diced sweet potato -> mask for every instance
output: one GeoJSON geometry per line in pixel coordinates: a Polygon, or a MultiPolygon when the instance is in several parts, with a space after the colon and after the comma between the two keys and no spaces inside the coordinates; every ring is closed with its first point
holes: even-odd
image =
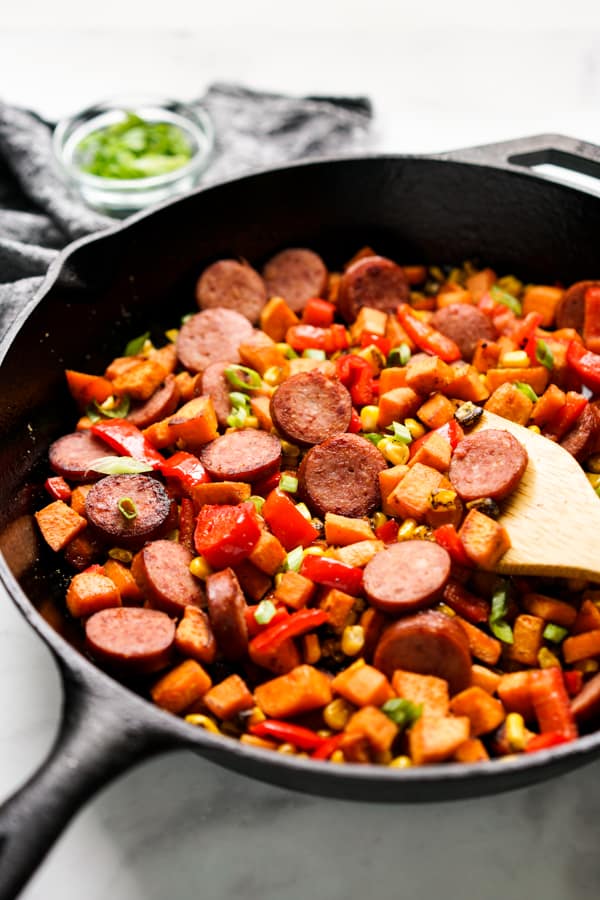
{"type": "Polygon", "coordinates": [[[584,632],[565,639],[562,645],[563,656],[566,664],[568,664],[592,657],[600,656],[600,629],[584,632]]]}
{"type": "Polygon", "coordinates": [[[554,324],[557,305],[560,301],[564,293],[563,289],[558,287],[546,285],[528,285],[525,289],[522,300],[522,309],[523,315],[527,315],[531,312],[541,313],[542,319],[540,323],[541,327],[546,328],[550,327],[554,324]]]}
{"type": "Polygon", "coordinates": [[[452,368],[437,356],[419,355],[410,359],[407,365],[406,380],[407,386],[422,395],[426,396],[434,392],[444,390],[454,379],[454,372],[452,368]]]}
{"type": "Polygon", "coordinates": [[[543,394],[538,399],[534,406],[531,417],[534,424],[541,428],[545,426],[559,414],[566,401],[566,394],[555,384],[550,384],[543,394]]]}
{"type": "Polygon", "coordinates": [[[493,393],[501,384],[509,382],[513,383],[518,381],[529,385],[538,396],[542,394],[548,385],[549,379],[549,372],[547,368],[543,366],[532,366],[525,368],[490,368],[486,376],[489,389],[493,393]]]}
{"type": "Polygon", "coordinates": [[[350,336],[353,344],[359,344],[362,333],[372,334],[383,337],[385,334],[388,316],[384,311],[366,306],[360,308],[356,321],[350,327],[350,336]]]}
{"type": "MultiPolygon", "coordinates": [[[[584,599],[580,608],[576,615],[576,618],[572,628],[572,633],[577,634],[598,629],[600,629],[600,610],[597,605],[584,595],[584,599]]],[[[567,624],[555,618],[551,620],[559,624],[567,624]]]]}
{"type": "Polygon", "coordinates": [[[506,531],[502,525],[475,509],[471,509],[467,515],[459,531],[459,535],[465,550],[470,559],[477,565],[486,570],[492,570],[506,551],[510,548],[510,540],[506,531]]]}
{"type": "Polygon", "coordinates": [[[212,683],[210,677],[197,661],[189,659],[181,663],[159,679],[152,688],[150,693],[154,702],[162,708],[175,714],[180,714],[207,693],[212,683]]]}
{"type": "Polygon", "coordinates": [[[259,569],[248,559],[239,563],[233,568],[243,592],[251,599],[256,602],[259,602],[271,588],[272,584],[271,577],[259,569]]]}
{"type": "Polygon", "coordinates": [[[396,465],[379,472],[379,482],[382,501],[382,511],[387,515],[394,515],[393,511],[388,507],[387,502],[388,497],[394,489],[409,471],[408,465],[396,465]]]}
{"type": "Polygon", "coordinates": [[[341,633],[346,626],[354,621],[353,610],[356,603],[356,598],[342,591],[335,588],[331,588],[324,594],[318,605],[327,612],[329,617],[328,622],[329,626],[336,632],[341,633]]]}
{"type": "Polygon", "coordinates": [[[476,403],[480,403],[489,397],[490,391],[486,385],[479,376],[478,370],[474,366],[460,360],[451,364],[454,374],[453,380],[444,388],[444,392],[448,397],[476,403]]]}
{"type": "Polygon", "coordinates": [[[432,492],[439,488],[443,475],[437,470],[417,462],[412,467],[406,475],[388,496],[386,505],[393,515],[403,518],[413,517],[419,521],[423,520],[429,508],[429,498],[432,492]]]}
{"type": "Polygon", "coordinates": [[[66,370],[65,374],[67,381],[68,388],[80,411],[84,411],[89,404],[94,401],[101,403],[108,399],[115,391],[114,387],[111,381],[105,377],[83,373],[73,370],[66,370]]]}
{"type": "Polygon", "coordinates": [[[513,643],[509,650],[509,655],[511,659],[523,665],[536,666],[538,662],[538,655],[543,643],[543,631],[546,623],[538,616],[523,614],[517,617],[513,626],[513,643]]]}
{"type": "Polygon", "coordinates": [[[75,618],[85,618],[100,610],[122,606],[118,589],[112,580],[100,572],[84,572],[77,574],[72,578],[66,595],[66,604],[71,615],[75,618]]]}
{"type": "Polygon", "coordinates": [[[340,695],[350,702],[359,707],[371,705],[380,707],[389,699],[393,697],[394,693],[388,680],[384,674],[372,666],[365,664],[363,660],[358,660],[348,668],[339,673],[332,681],[331,686],[334,692],[340,695]]]}
{"type": "Polygon", "coordinates": [[[222,720],[229,720],[244,710],[251,709],[254,705],[254,699],[246,684],[239,675],[233,674],[208,690],[202,699],[205,705],[213,715],[222,720]]]}
{"type": "Polygon", "coordinates": [[[189,657],[210,666],[216,658],[217,647],[208,616],[204,611],[192,606],[186,606],[183,617],[176,628],[175,643],[177,650],[184,656],[189,657]]]}
{"type": "Polygon", "coordinates": [[[294,325],[298,324],[299,320],[297,316],[287,304],[283,298],[279,297],[272,297],[267,302],[261,311],[260,320],[260,326],[262,330],[275,341],[279,342],[284,341],[287,330],[294,325]]]}
{"type": "Polygon", "coordinates": [[[143,401],[149,399],[162,383],[167,373],[164,367],[159,362],[149,359],[138,362],[133,366],[114,378],[113,385],[116,393],[125,394],[134,400],[143,401]]]}
{"type": "Polygon", "coordinates": [[[485,403],[485,409],[491,412],[524,426],[528,424],[533,408],[533,401],[528,397],[512,383],[506,382],[496,389],[485,403]]]}
{"type": "Polygon", "coordinates": [[[330,681],[327,675],[311,666],[305,664],[296,667],[285,675],[268,681],[258,686],[254,692],[256,703],[267,716],[275,718],[290,718],[326,705],[332,700],[332,690],[330,681]]]}
{"type": "MultiPolygon", "coordinates": [[[[526,611],[534,616],[539,616],[547,622],[551,622],[562,626],[569,627],[575,622],[577,615],[577,610],[570,604],[542,594],[536,593],[527,593],[522,596],[522,604],[526,611]]],[[[598,627],[600,627],[600,611],[598,611],[598,627]]]]}
{"type": "Polygon", "coordinates": [[[168,421],[168,427],[171,443],[176,443],[178,447],[191,450],[201,447],[218,436],[218,423],[211,398],[207,396],[200,396],[194,398],[180,408],[168,421]]]}
{"type": "Polygon", "coordinates": [[[248,652],[253,663],[280,676],[289,673],[301,665],[303,660],[297,645],[293,639],[288,638],[276,645],[263,650],[257,650],[251,642],[248,652]]]}
{"type": "Polygon", "coordinates": [[[61,550],[78,534],[87,526],[87,521],[62,500],[57,500],[40,509],[34,515],[43,537],[55,553],[61,550]]]}
{"type": "Polygon", "coordinates": [[[503,722],[506,714],[502,703],[493,697],[481,687],[472,686],[457,694],[450,700],[450,711],[457,716],[467,716],[471,723],[471,736],[474,737],[491,732],[503,722]]]}
{"type": "Polygon", "coordinates": [[[519,713],[527,721],[531,721],[534,717],[534,711],[531,690],[531,683],[530,670],[526,670],[503,674],[498,682],[497,693],[501,700],[507,713],[514,712],[519,713]]]}
{"type": "Polygon", "coordinates": [[[288,361],[280,349],[273,343],[269,345],[257,346],[252,343],[244,343],[239,346],[238,350],[242,364],[258,372],[262,376],[266,373],[268,369],[277,368],[281,370],[282,374],[282,379],[286,377],[289,369],[289,365],[288,361]]]}
{"type": "Polygon", "coordinates": [[[148,358],[162,366],[165,374],[170,374],[174,372],[178,361],[176,347],[174,343],[170,343],[158,348],[153,349],[148,353],[148,358]]]}
{"type": "Polygon", "coordinates": [[[376,540],[375,535],[367,518],[353,518],[329,512],[325,513],[325,533],[327,542],[332,545],[346,545],[365,540],[376,540]]]}
{"type": "Polygon", "coordinates": [[[497,342],[484,339],[480,339],[477,343],[472,360],[473,367],[480,373],[485,373],[491,368],[497,368],[500,355],[500,347],[497,342]]]}
{"type": "Polygon", "coordinates": [[[392,686],[398,697],[409,700],[414,703],[423,705],[423,716],[444,716],[448,714],[449,708],[449,690],[447,681],[436,676],[419,674],[398,669],[394,673],[392,679],[392,686]]]}
{"type": "Polygon", "coordinates": [[[409,751],[413,764],[420,765],[445,761],[450,758],[469,737],[470,727],[470,721],[466,716],[458,717],[453,716],[437,717],[422,716],[412,727],[408,732],[409,751]]]}
{"type": "Polygon", "coordinates": [[[472,655],[483,662],[489,665],[496,665],[502,653],[502,645],[500,641],[492,637],[460,616],[453,616],[453,620],[462,628],[466,635],[472,655]]]}
{"type": "Polygon", "coordinates": [[[192,499],[198,508],[206,504],[213,505],[235,505],[247,501],[251,495],[251,485],[243,482],[229,481],[223,481],[219,482],[209,482],[195,485],[191,491],[192,499]]]}
{"type": "Polygon", "coordinates": [[[169,427],[169,419],[164,419],[152,424],[142,431],[147,440],[157,449],[163,449],[173,445],[174,441],[174,436],[169,427]]]}
{"type": "Polygon", "coordinates": [[[422,442],[408,463],[409,467],[413,467],[418,463],[436,470],[443,473],[447,472],[450,464],[451,456],[451,447],[449,441],[437,432],[433,431],[428,435],[427,439],[422,442]]]}
{"type": "Polygon", "coordinates": [[[251,563],[263,572],[269,575],[274,575],[277,570],[281,567],[286,557],[286,553],[285,549],[277,538],[270,532],[266,531],[262,531],[258,541],[254,547],[249,557],[251,563]]]}
{"type": "Polygon", "coordinates": [[[417,411],[416,416],[430,429],[436,429],[442,426],[452,419],[455,411],[455,407],[447,397],[441,393],[436,393],[425,402],[417,411]]]}
{"type": "Polygon", "coordinates": [[[382,541],[376,540],[364,540],[342,547],[336,548],[332,553],[332,557],[353,567],[364,567],[373,557],[379,550],[383,549],[384,545],[382,541]]]}
{"type": "Polygon", "coordinates": [[[496,282],[497,278],[496,273],[490,268],[485,268],[466,277],[465,286],[472,296],[473,302],[477,304],[496,282]]]}
{"type": "Polygon", "coordinates": [[[480,739],[475,737],[468,739],[457,748],[452,758],[457,762],[470,763],[489,760],[489,753],[480,739]]]}
{"type": "Polygon", "coordinates": [[[407,367],[390,366],[383,369],[380,375],[379,382],[379,388],[380,396],[397,388],[402,388],[406,387],[406,379],[407,367]]]}
{"type": "Polygon", "coordinates": [[[399,387],[381,394],[379,401],[379,406],[378,427],[382,429],[389,425],[394,421],[398,421],[402,422],[405,418],[413,416],[421,404],[421,398],[415,391],[408,387],[399,387]]]}
{"type": "Polygon", "coordinates": [[[498,685],[500,681],[501,675],[486,667],[478,664],[473,664],[471,671],[471,685],[480,687],[492,695],[496,692],[498,685]]]}
{"type": "Polygon", "coordinates": [[[398,733],[398,728],[385,713],[375,706],[365,706],[351,716],[345,728],[346,734],[357,734],[366,738],[374,752],[384,752],[390,749],[398,733]]]}
{"type": "Polygon", "coordinates": [[[403,343],[406,343],[411,351],[412,353],[416,348],[414,343],[409,337],[395,316],[389,315],[387,320],[385,337],[390,341],[392,347],[396,347],[403,343]]]}
{"type": "Polygon", "coordinates": [[[144,596],[137,584],[129,568],[122,563],[114,559],[109,558],[104,564],[104,571],[106,576],[114,583],[118,590],[123,604],[139,606],[143,605],[144,600],[144,596]]]}
{"type": "Polygon", "coordinates": [[[455,304],[468,305],[473,305],[473,298],[469,291],[463,288],[457,283],[451,282],[442,286],[438,292],[436,299],[437,303],[437,308],[441,309],[455,304]]]}
{"type": "Polygon", "coordinates": [[[270,432],[273,428],[273,424],[270,412],[270,397],[261,395],[250,397],[250,404],[252,413],[257,419],[261,429],[270,432]]]}
{"type": "Polygon", "coordinates": [[[282,574],[281,578],[274,591],[274,597],[276,601],[283,603],[287,606],[295,610],[303,608],[309,603],[315,593],[316,587],[312,581],[304,576],[294,571],[289,571],[282,574]]]}
{"type": "Polygon", "coordinates": [[[71,494],[70,503],[72,509],[79,515],[85,517],[85,501],[87,494],[93,486],[93,484],[81,484],[74,488],[71,494]]]}

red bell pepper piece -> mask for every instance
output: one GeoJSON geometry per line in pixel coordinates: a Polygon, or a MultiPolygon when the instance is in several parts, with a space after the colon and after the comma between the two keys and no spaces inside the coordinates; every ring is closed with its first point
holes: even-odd
{"type": "Polygon", "coordinates": [[[536,735],[529,740],[525,748],[525,753],[532,753],[565,743],[566,743],[573,739],[568,737],[560,733],[556,732],[550,732],[539,735],[536,735]]]}
{"type": "Polygon", "coordinates": [[[302,322],[306,324],[320,327],[327,328],[333,324],[335,313],[335,308],[334,304],[322,299],[314,297],[307,300],[302,316],[302,322]]]}
{"type": "Polygon", "coordinates": [[[427,433],[410,444],[410,459],[414,456],[419,448],[429,439],[434,432],[443,437],[449,442],[452,450],[454,450],[458,444],[464,437],[464,431],[456,420],[453,418],[446,423],[438,428],[427,433]]]}
{"type": "Polygon", "coordinates": [[[323,741],[311,755],[313,759],[327,760],[340,745],[344,736],[342,732],[323,739],[323,741]]]}
{"type": "Polygon", "coordinates": [[[73,370],[65,370],[68,388],[73,398],[81,411],[84,411],[89,404],[95,401],[99,403],[102,403],[114,394],[114,387],[112,382],[106,378],[102,376],[83,373],[73,370]]]}
{"type": "Polygon", "coordinates": [[[251,656],[255,653],[259,654],[277,648],[283,641],[309,632],[328,621],[328,613],[322,609],[301,609],[273,625],[270,625],[250,641],[250,652],[251,656]]]}
{"type": "Polygon", "coordinates": [[[183,490],[187,493],[191,493],[192,488],[197,485],[209,482],[210,479],[198,457],[188,452],[182,451],[178,451],[161,464],[160,470],[166,478],[172,478],[177,480],[183,490]]]}
{"type": "Polygon", "coordinates": [[[392,543],[396,541],[399,529],[398,523],[394,519],[390,519],[382,525],[375,529],[375,534],[377,538],[385,543],[392,543]]]}
{"type": "Polygon", "coordinates": [[[60,500],[67,502],[70,500],[72,492],[71,488],[62,476],[56,476],[47,478],[44,484],[45,489],[54,500],[60,500]]]}
{"type": "Polygon", "coordinates": [[[300,567],[300,574],[316,583],[332,588],[336,588],[353,596],[358,595],[362,588],[363,573],[361,568],[351,566],[338,560],[323,556],[306,555],[300,567]]]}
{"type": "Polygon", "coordinates": [[[194,534],[194,543],[197,553],[205,557],[210,566],[215,569],[222,569],[230,566],[234,567],[248,557],[260,537],[260,530],[254,506],[250,501],[239,505],[204,505],[198,514],[196,528],[194,534]]]}
{"type": "Polygon", "coordinates": [[[272,532],[283,545],[288,552],[298,546],[306,547],[318,538],[319,533],[315,526],[302,515],[288,495],[276,487],[267,497],[261,511],[262,515],[272,532]]]}
{"type": "Polygon", "coordinates": [[[92,433],[99,437],[111,447],[123,455],[131,457],[146,463],[155,469],[160,468],[165,461],[164,457],[155,449],[136,426],[124,419],[110,419],[97,422],[91,426],[92,433]]]}
{"type": "Polygon", "coordinates": [[[582,337],[587,348],[591,351],[597,352],[600,351],[600,286],[596,285],[592,285],[586,289],[584,296],[584,301],[585,307],[583,332],[582,337]]]}
{"type": "Polygon", "coordinates": [[[275,489],[279,486],[281,475],[280,471],[276,471],[271,475],[264,479],[254,482],[252,487],[253,495],[257,495],[265,498],[275,489]]]}
{"type": "Polygon", "coordinates": [[[358,434],[362,429],[362,425],[359,414],[357,413],[356,409],[352,408],[351,419],[347,430],[349,433],[358,434]]]}
{"type": "Polygon", "coordinates": [[[459,535],[454,526],[450,524],[446,524],[439,527],[433,531],[433,535],[437,543],[445,549],[449,554],[452,560],[462,566],[466,567],[473,568],[473,563],[468,556],[465,550],[459,535]]]}
{"type": "Polygon", "coordinates": [[[289,618],[288,610],[282,607],[278,608],[268,623],[264,624],[260,624],[255,617],[255,613],[259,605],[252,605],[246,607],[244,611],[245,618],[249,636],[251,639],[263,631],[267,628],[271,627],[285,619],[289,618]]]}
{"type": "Polygon", "coordinates": [[[331,353],[348,347],[348,337],[345,327],[340,324],[333,324],[327,328],[302,323],[298,325],[291,326],[286,333],[286,341],[296,352],[301,352],[307,349],[320,349],[327,353],[331,353]]]}
{"type": "Polygon", "coordinates": [[[480,624],[488,621],[491,609],[490,604],[485,600],[469,592],[457,581],[452,580],[445,586],[443,597],[445,603],[459,615],[463,618],[474,624],[480,624]]]}
{"type": "Polygon", "coordinates": [[[373,369],[368,361],[354,354],[350,354],[339,357],[336,361],[336,367],[338,378],[349,391],[354,405],[361,406],[372,404],[376,396],[375,383],[373,376],[373,369]]]}
{"type": "Polygon", "coordinates": [[[537,348],[537,330],[543,318],[542,313],[530,312],[520,322],[511,336],[520,349],[524,349],[533,365],[539,365],[536,354],[537,348]]]}
{"type": "Polygon", "coordinates": [[[571,697],[575,697],[581,690],[583,686],[583,672],[576,670],[563,670],[563,679],[567,693],[571,697]]]}
{"type": "Polygon", "coordinates": [[[196,514],[192,500],[184,497],[180,502],[179,525],[179,535],[178,539],[180,543],[193,553],[195,549],[194,540],[194,533],[196,522],[196,514]]]}
{"type": "Polygon", "coordinates": [[[386,358],[389,354],[391,349],[391,340],[368,332],[362,332],[360,338],[360,346],[364,348],[373,345],[377,347],[386,358]]]}
{"type": "Polygon", "coordinates": [[[541,734],[558,733],[568,740],[575,739],[578,735],[577,726],[570,705],[570,700],[566,690],[561,669],[557,667],[553,667],[546,669],[532,670],[530,675],[531,681],[531,697],[541,734]]]}
{"type": "Polygon", "coordinates": [[[593,352],[576,341],[571,341],[568,346],[566,359],[568,364],[576,373],[583,384],[595,393],[600,392],[600,355],[593,352]]]}
{"type": "Polygon", "coordinates": [[[310,751],[321,747],[327,739],[321,736],[314,731],[305,727],[282,721],[271,719],[267,719],[262,722],[250,726],[249,730],[252,735],[268,739],[272,738],[278,741],[292,744],[299,749],[310,751]]]}
{"type": "Polygon", "coordinates": [[[451,362],[461,359],[461,351],[455,342],[435,329],[429,324],[416,317],[408,304],[400,304],[397,310],[397,318],[413,342],[423,351],[437,355],[441,359],[447,362],[451,362]]]}
{"type": "Polygon", "coordinates": [[[547,425],[543,432],[545,436],[560,440],[573,426],[589,402],[585,396],[573,391],[568,391],[566,395],[565,402],[557,414],[547,425]]]}

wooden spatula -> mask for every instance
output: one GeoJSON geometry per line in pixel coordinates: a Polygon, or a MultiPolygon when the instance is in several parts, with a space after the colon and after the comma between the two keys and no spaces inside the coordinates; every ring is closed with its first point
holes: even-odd
{"type": "Polygon", "coordinates": [[[529,458],[528,466],[515,492],[502,503],[502,514],[499,520],[509,534],[511,546],[495,569],[504,574],[537,575],[585,579],[600,582],[600,500],[576,460],[557,444],[509,420],[485,411],[474,430],[492,428],[508,431],[518,439],[527,451],[529,458]]]}

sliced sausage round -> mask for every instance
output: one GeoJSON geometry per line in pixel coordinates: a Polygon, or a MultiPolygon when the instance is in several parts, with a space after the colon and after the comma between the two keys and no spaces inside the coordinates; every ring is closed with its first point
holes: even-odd
{"type": "Polygon", "coordinates": [[[113,475],[105,477],[94,485],[86,495],[85,504],[85,515],[93,532],[102,540],[115,546],[132,549],[138,549],[147,541],[159,537],[170,524],[171,501],[162,485],[156,478],[144,475],[113,475]],[[133,517],[129,518],[118,504],[126,499],[134,505],[120,504],[127,510],[134,511],[133,517]]]}
{"type": "Polygon", "coordinates": [[[600,410],[593,404],[588,404],[578,418],[575,424],[561,441],[560,446],[567,450],[578,462],[583,463],[596,449],[597,443],[600,436],[600,410]]]}
{"type": "Polygon", "coordinates": [[[396,669],[427,675],[434,675],[447,681],[451,696],[468,687],[471,681],[471,669],[472,661],[467,638],[461,627],[445,614],[432,610],[428,610],[399,620],[385,629],[375,650],[373,664],[391,679],[396,669]]]}
{"type": "Polygon", "coordinates": [[[156,610],[133,607],[122,607],[103,610],[92,615],[85,624],[86,644],[89,653],[98,663],[124,675],[151,674],[164,668],[170,664],[175,635],[175,623],[166,613],[156,610]]]}
{"type": "Polygon", "coordinates": [[[282,251],[270,259],[263,268],[263,277],[266,285],[268,297],[277,296],[283,297],[290,308],[295,312],[301,311],[310,297],[323,297],[327,286],[328,274],[325,264],[319,255],[311,250],[303,248],[291,248],[282,251]]]}
{"type": "Polygon", "coordinates": [[[244,429],[226,433],[203,447],[199,454],[200,459],[210,477],[215,480],[251,482],[269,477],[280,468],[282,451],[279,439],[275,436],[263,431],[252,429],[244,429]]]}
{"type": "Polygon", "coordinates": [[[449,478],[462,500],[469,501],[484,497],[489,497],[497,501],[506,497],[516,488],[527,466],[528,460],[527,452],[520,442],[508,432],[497,429],[489,429],[472,434],[460,441],[452,456],[449,471],[449,478]]]}
{"type": "Polygon", "coordinates": [[[555,319],[557,329],[572,328],[581,333],[583,331],[585,318],[585,295],[587,288],[595,286],[600,286],[600,281],[588,280],[583,280],[572,285],[565,291],[556,308],[555,319]]]}
{"type": "Polygon", "coordinates": [[[158,540],[147,543],[134,559],[132,570],[138,584],[151,606],[177,617],[182,617],[187,606],[203,607],[205,603],[204,592],[199,581],[191,574],[189,566],[193,558],[191,551],[181,544],[167,540],[158,540]]]}
{"type": "Polygon", "coordinates": [[[261,311],[267,300],[267,292],[262,278],[249,264],[232,259],[224,259],[216,262],[206,268],[196,284],[196,299],[200,309],[225,308],[234,310],[253,323],[257,323],[261,311]]]}
{"type": "Polygon", "coordinates": [[[102,478],[102,474],[94,472],[89,469],[90,464],[102,457],[113,454],[107,444],[87,430],[83,430],[62,436],[52,443],[49,448],[49,463],[54,472],[68,480],[75,481],[90,481],[102,478]]]}
{"type": "Polygon", "coordinates": [[[236,662],[248,654],[248,633],[245,616],[246,602],[237,577],[231,568],[227,568],[206,577],[206,594],[209,616],[214,635],[219,649],[227,661],[236,662]]]}
{"type": "Polygon", "coordinates": [[[254,332],[248,319],[234,310],[215,307],[196,314],[187,320],[180,328],[176,343],[177,356],[182,365],[193,373],[203,372],[211,363],[221,360],[232,360],[239,363],[238,347],[254,332]]]}
{"type": "Polygon", "coordinates": [[[132,406],[126,418],[140,429],[145,428],[157,421],[170,415],[176,410],[180,399],[180,390],[174,374],[168,374],[162,386],[155,391],[147,401],[132,406]]]}
{"type": "Polygon", "coordinates": [[[279,385],[271,400],[270,409],[272,420],[277,430],[284,438],[292,443],[303,445],[311,445],[319,443],[336,434],[345,432],[349,425],[352,413],[352,400],[350,394],[341,382],[327,378],[319,371],[298,374],[287,379],[279,385]]]}
{"type": "Polygon", "coordinates": [[[305,456],[298,472],[300,494],[313,512],[322,517],[328,512],[353,517],[369,516],[380,504],[379,472],[387,467],[387,462],[379,450],[364,438],[356,434],[344,433],[333,437],[311,448],[305,456]]]}
{"type": "Polygon", "coordinates": [[[395,313],[399,304],[408,301],[410,294],[410,287],[403,269],[392,260],[379,256],[370,256],[359,259],[344,272],[340,280],[338,300],[339,311],[346,322],[351,323],[355,320],[361,307],[366,306],[378,309],[388,313],[395,313]]]}
{"type": "Polygon", "coordinates": [[[429,541],[413,540],[392,544],[375,554],[365,567],[363,583],[365,592],[372,605],[393,617],[428,606],[441,598],[445,586],[450,576],[451,560],[447,551],[437,544],[429,541]]]}
{"type": "Polygon", "coordinates": [[[431,320],[431,325],[436,329],[454,341],[460,349],[462,358],[467,361],[471,362],[477,343],[480,339],[492,341],[496,336],[496,330],[490,318],[475,306],[463,304],[453,304],[436,311],[431,320]]]}
{"type": "Polygon", "coordinates": [[[225,427],[227,424],[227,419],[231,412],[231,406],[229,395],[233,389],[226,377],[224,373],[226,368],[233,364],[231,361],[218,361],[208,366],[201,375],[201,386],[202,394],[211,398],[219,426],[225,427]]]}

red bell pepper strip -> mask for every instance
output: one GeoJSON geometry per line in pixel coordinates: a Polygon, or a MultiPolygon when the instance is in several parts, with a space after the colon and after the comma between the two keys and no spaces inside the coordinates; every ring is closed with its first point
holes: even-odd
{"type": "Polygon", "coordinates": [[[386,358],[389,354],[391,349],[391,340],[381,336],[367,332],[362,332],[360,338],[360,346],[364,348],[373,345],[377,347],[386,358]]]}
{"type": "Polygon", "coordinates": [[[306,547],[318,538],[319,533],[315,526],[302,515],[288,495],[276,487],[267,497],[263,505],[261,512],[270,529],[288,552],[298,546],[306,547]]]}
{"type": "Polygon", "coordinates": [[[180,543],[193,553],[195,551],[194,538],[194,533],[196,522],[196,514],[192,500],[184,497],[180,502],[179,525],[179,535],[178,539],[180,543]]]}
{"type": "Polygon", "coordinates": [[[327,328],[333,324],[335,313],[335,308],[334,304],[322,299],[314,297],[307,300],[302,316],[302,323],[319,327],[327,328]]]}
{"type": "Polygon", "coordinates": [[[571,697],[575,697],[581,690],[583,686],[583,672],[576,670],[563,670],[563,679],[567,693],[571,697]]]}
{"type": "Polygon", "coordinates": [[[458,581],[450,580],[444,590],[443,598],[445,603],[459,615],[468,621],[474,624],[480,624],[488,621],[491,609],[490,604],[485,600],[469,592],[458,581]]]}
{"type": "Polygon", "coordinates": [[[194,538],[195,551],[204,557],[212,568],[221,569],[238,564],[248,557],[260,537],[260,530],[254,506],[250,501],[239,505],[204,505],[198,514],[194,538]]]}
{"type": "Polygon", "coordinates": [[[584,296],[584,323],[582,336],[585,344],[590,351],[600,352],[600,285],[592,285],[586,289],[584,296]]]}
{"type": "Polygon", "coordinates": [[[323,739],[323,743],[310,755],[314,759],[327,760],[340,745],[343,739],[344,735],[342,732],[323,739]]]}
{"type": "Polygon", "coordinates": [[[270,625],[250,641],[250,654],[261,653],[278,647],[281,643],[289,638],[293,638],[311,631],[328,621],[328,613],[322,609],[301,609],[273,625],[270,625]]]}
{"type": "Polygon", "coordinates": [[[529,740],[525,748],[525,753],[531,753],[550,748],[561,744],[570,742],[571,738],[567,737],[560,733],[556,732],[549,732],[540,735],[536,735],[529,740]]]}
{"type": "Polygon", "coordinates": [[[570,700],[566,690],[561,669],[557,667],[552,667],[547,669],[532,670],[530,677],[532,702],[541,733],[557,733],[569,740],[576,738],[578,734],[577,726],[570,705],[570,700]]]}
{"type": "Polygon", "coordinates": [[[579,377],[582,383],[594,393],[600,392],[600,355],[593,352],[576,341],[571,341],[567,349],[567,363],[576,373],[579,377]]]}
{"type": "Polygon", "coordinates": [[[339,357],[336,361],[336,369],[339,380],[349,390],[354,406],[362,406],[372,404],[376,396],[375,382],[373,376],[373,369],[368,361],[354,354],[350,354],[339,357]]]}
{"type": "Polygon", "coordinates": [[[60,500],[67,502],[70,500],[72,492],[71,488],[62,476],[56,476],[47,478],[44,484],[45,489],[54,500],[60,500]]]}
{"type": "Polygon", "coordinates": [[[362,423],[359,415],[356,410],[357,409],[352,408],[351,419],[347,430],[349,433],[358,434],[362,429],[362,423]]]}
{"type": "Polygon", "coordinates": [[[511,336],[520,349],[524,350],[527,354],[532,364],[536,366],[539,364],[536,357],[537,347],[537,330],[543,318],[540,312],[530,312],[521,321],[511,336]]]}
{"type": "Polygon", "coordinates": [[[568,391],[565,399],[565,403],[558,412],[546,426],[543,432],[545,436],[560,440],[573,426],[589,402],[585,396],[573,391],[568,391]]]}
{"type": "Polygon", "coordinates": [[[473,563],[467,554],[465,550],[459,535],[454,526],[450,524],[446,524],[439,527],[433,531],[433,535],[436,542],[448,552],[452,560],[462,566],[473,568],[473,563]]]}
{"type": "Polygon", "coordinates": [[[401,304],[397,310],[397,318],[413,342],[423,351],[434,354],[444,361],[449,362],[461,359],[461,351],[455,342],[435,329],[429,324],[416,317],[408,304],[401,304]]]}
{"type": "Polygon", "coordinates": [[[244,613],[249,637],[252,638],[266,629],[280,622],[285,619],[289,618],[288,610],[282,607],[277,608],[275,613],[268,623],[262,625],[256,620],[255,615],[258,605],[252,605],[245,608],[244,613]]]}
{"type": "Polygon", "coordinates": [[[330,353],[347,348],[349,344],[346,329],[342,324],[333,324],[327,328],[320,327],[303,323],[298,325],[291,326],[286,333],[286,341],[296,352],[301,352],[307,349],[321,349],[326,353],[330,353]]]}
{"type": "Polygon", "coordinates": [[[286,722],[267,718],[265,721],[251,725],[249,729],[250,733],[258,737],[267,739],[272,738],[278,741],[292,744],[299,749],[310,751],[321,747],[327,739],[321,736],[311,729],[286,722]]]}
{"type": "Polygon", "coordinates": [[[394,519],[390,519],[375,529],[375,534],[377,538],[385,543],[392,543],[396,541],[399,529],[398,523],[394,519]]]}
{"type": "Polygon", "coordinates": [[[351,566],[338,560],[323,556],[306,555],[300,567],[300,574],[316,583],[341,590],[353,596],[358,595],[362,588],[363,573],[361,568],[351,566]]]}
{"type": "Polygon", "coordinates": [[[191,493],[192,488],[200,484],[207,483],[210,479],[204,467],[198,458],[193,454],[183,451],[178,451],[161,464],[160,470],[165,477],[176,479],[186,493],[191,493]]]}
{"type": "Polygon", "coordinates": [[[155,469],[160,468],[165,461],[164,457],[155,449],[136,426],[124,419],[110,419],[97,422],[91,426],[91,432],[107,443],[111,448],[116,450],[123,455],[131,457],[146,463],[155,469]]]}

